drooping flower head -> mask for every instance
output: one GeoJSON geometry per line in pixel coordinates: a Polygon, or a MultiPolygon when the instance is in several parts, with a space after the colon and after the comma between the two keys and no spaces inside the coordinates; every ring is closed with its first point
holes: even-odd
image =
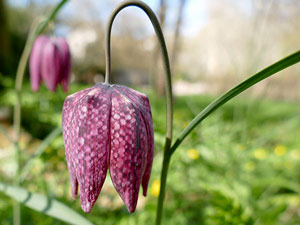
{"type": "Polygon", "coordinates": [[[76,198],[79,184],[81,205],[84,212],[90,212],[97,199],[105,180],[108,168],[114,186],[130,212],[134,212],[136,208],[140,186],[141,184],[143,188],[143,195],[146,197],[153,159],[154,142],[152,116],[149,101],[146,95],[124,86],[99,83],[93,87],[78,92],[67,97],[64,103],[62,123],[66,157],[69,171],[73,197],[76,198]]]}
{"type": "Polygon", "coordinates": [[[69,91],[68,90],[69,78],[70,74],[71,62],[69,47],[65,39],[60,37],[49,38],[49,37],[43,35],[39,35],[36,39],[33,45],[32,52],[31,50],[30,60],[29,64],[30,68],[31,87],[33,91],[37,91],[43,79],[47,87],[50,91],[55,92],[57,87],[60,82],[65,92],[69,91]]]}

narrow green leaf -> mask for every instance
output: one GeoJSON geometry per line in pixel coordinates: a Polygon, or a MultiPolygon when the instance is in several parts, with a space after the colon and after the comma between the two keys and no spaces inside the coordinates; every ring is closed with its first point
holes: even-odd
{"type": "Polygon", "coordinates": [[[86,219],[80,214],[61,202],[57,200],[49,198],[40,194],[30,192],[25,189],[20,187],[7,185],[0,182],[0,191],[17,201],[24,204],[26,206],[39,212],[68,223],[76,225],[92,225],[93,223],[86,219]]]}
{"type": "Polygon", "coordinates": [[[46,149],[54,138],[56,138],[61,132],[62,131],[60,127],[58,127],[52,131],[43,141],[36,150],[33,154],[29,159],[23,168],[19,178],[19,183],[23,182],[31,167],[35,159],[41,156],[42,154],[46,149]]]}
{"type": "Polygon", "coordinates": [[[215,100],[211,103],[198,114],[187,126],[181,133],[171,148],[168,154],[173,154],[176,149],[193,129],[202,121],[209,115],[224,104],[230,100],[250,87],[272,75],[286,68],[299,62],[300,60],[300,51],[297,51],[289,56],[277,62],[257,73],[250,77],[222,95],[215,100]]]}

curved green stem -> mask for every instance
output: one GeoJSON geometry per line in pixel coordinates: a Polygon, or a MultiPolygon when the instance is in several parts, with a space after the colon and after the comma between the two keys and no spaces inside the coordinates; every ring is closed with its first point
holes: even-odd
{"type": "Polygon", "coordinates": [[[14,121],[15,141],[18,142],[20,134],[21,111],[21,103],[22,101],[21,96],[23,80],[25,73],[25,71],[28,60],[31,50],[33,42],[36,36],[35,34],[37,29],[38,29],[40,23],[41,23],[40,19],[36,20],[35,20],[31,26],[29,33],[29,35],[26,42],[25,47],[21,56],[19,64],[17,69],[15,87],[16,92],[17,96],[17,101],[14,108],[14,121]]]}
{"type": "Polygon", "coordinates": [[[46,29],[48,24],[53,20],[58,12],[61,8],[68,0],[62,0],[51,12],[47,18],[43,20],[37,19],[39,20],[34,21],[30,29],[28,37],[22,54],[20,60],[17,70],[16,77],[15,88],[17,96],[17,101],[14,108],[14,122],[15,138],[17,142],[18,140],[20,135],[21,109],[21,103],[22,101],[21,96],[23,80],[25,73],[26,66],[29,58],[34,39],[46,29]]]}
{"type": "MultiPolygon", "coordinates": [[[[25,47],[21,56],[17,70],[16,76],[15,89],[17,97],[16,102],[14,106],[14,119],[13,123],[14,131],[14,140],[16,144],[15,149],[16,153],[15,157],[17,162],[17,171],[14,182],[17,186],[18,182],[19,184],[18,179],[20,172],[21,156],[21,152],[19,147],[17,147],[20,138],[21,122],[21,116],[22,94],[22,90],[23,80],[25,73],[26,67],[32,47],[35,37],[45,30],[49,22],[53,20],[58,12],[61,8],[68,0],[62,0],[51,12],[47,18],[43,21],[37,20],[33,23],[30,29],[28,38],[26,42],[25,47]]],[[[20,213],[20,207],[19,203],[14,203],[14,225],[18,225],[21,224],[20,213]]]]}
{"type": "Polygon", "coordinates": [[[111,53],[110,44],[112,25],[115,18],[118,13],[123,9],[129,6],[135,6],[141,8],[147,15],[151,22],[153,26],[159,42],[162,54],[164,64],[165,75],[164,73],[165,85],[167,114],[166,119],[166,138],[164,152],[163,167],[161,177],[161,184],[160,193],[158,201],[157,215],[156,224],[160,224],[162,215],[163,205],[167,175],[168,168],[170,159],[170,155],[169,153],[171,145],[172,140],[173,120],[173,103],[172,90],[171,73],[169,59],[166,45],[162,30],[160,26],[159,22],[155,14],[148,5],[141,1],[124,1],[117,6],[110,16],[106,29],[105,44],[106,66],[105,83],[110,83],[111,63],[111,53]]]}
{"type": "Polygon", "coordinates": [[[277,62],[257,73],[242,82],[215,100],[211,103],[198,114],[187,126],[181,133],[174,143],[171,148],[170,154],[173,154],[178,147],[182,142],[195,127],[209,115],[224,104],[236,96],[257,83],[284,69],[297,63],[300,61],[300,51],[298,51],[277,62]]]}
{"type": "MultiPolygon", "coordinates": [[[[15,87],[17,98],[17,100],[14,107],[14,119],[13,123],[14,129],[14,142],[18,145],[20,137],[21,121],[21,113],[22,91],[22,85],[26,67],[27,63],[35,36],[35,32],[37,29],[40,22],[41,21],[35,21],[32,25],[29,32],[29,36],[28,37],[17,69],[15,87]]],[[[19,147],[15,147],[15,157],[17,164],[17,170],[14,182],[16,186],[17,184],[18,186],[18,181],[17,177],[18,177],[20,173],[21,155],[21,151],[19,147]]],[[[18,202],[14,202],[13,215],[14,221],[14,225],[20,225],[21,223],[20,214],[20,205],[18,202]]]]}

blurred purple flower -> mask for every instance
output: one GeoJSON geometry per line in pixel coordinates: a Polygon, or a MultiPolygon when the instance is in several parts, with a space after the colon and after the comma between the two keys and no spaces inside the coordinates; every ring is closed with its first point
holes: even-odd
{"type": "Polygon", "coordinates": [[[140,185],[143,187],[143,195],[146,196],[152,166],[154,147],[153,125],[150,104],[147,96],[125,86],[100,83],[92,87],[73,94],[67,97],[64,103],[63,112],[62,123],[66,157],[69,171],[73,197],[76,198],[79,183],[80,192],[81,206],[84,212],[90,212],[97,199],[105,180],[108,168],[109,168],[112,183],[127,207],[128,211],[132,213],[136,208],[140,185]]]}
{"type": "Polygon", "coordinates": [[[57,87],[60,82],[65,92],[69,91],[68,90],[71,62],[71,58],[68,44],[64,38],[51,38],[41,35],[36,38],[31,52],[29,65],[30,69],[31,87],[33,91],[37,91],[39,89],[42,79],[43,79],[47,87],[50,91],[55,92],[57,87]]]}

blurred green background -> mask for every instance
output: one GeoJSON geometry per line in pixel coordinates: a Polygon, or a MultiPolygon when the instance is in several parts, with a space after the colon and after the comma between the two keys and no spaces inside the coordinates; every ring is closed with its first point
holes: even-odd
{"type": "MultiPolygon", "coordinates": [[[[163,224],[248,225],[300,225],[300,116],[299,100],[300,96],[300,65],[295,65],[251,89],[215,112],[193,131],[175,153],[170,166],[163,224]]],[[[248,0],[241,3],[232,0],[212,1],[179,0],[175,1],[152,1],[145,1],[155,9],[163,22],[173,68],[173,82],[175,91],[174,138],[188,124],[190,120],[218,95],[253,73],[300,48],[299,36],[300,3],[295,0],[248,0]]],[[[155,158],[147,198],[140,195],[136,213],[129,215],[108,176],[95,206],[90,214],[82,213],[79,200],[72,200],[62,136],[57,137],[46,150],[42,156],[34,161],[34,165],[22,186],[31,191],[46,194],[63,202],[79,212],[95,224],[154,224],[164,140],[165,124],[162,72],[155,36],[145,16],[135,9],[128,9],[128,13],[122,13],[116,23],[113,35],[113,82],[130,86],[148,94],[152,108],[155,134],[155,158]]],[[[70,44],[72,56],[72,76],[69,94],[103,81],[104,61],[104,26],[109,13],[118,1],[74,1],[67,4],[47,32],[66,37],[70,44]]],[[[57,1],[23,0],[10,1],[0,0],[0,124],[12,135],[12,111],[16,98],[14,90],[15,73],[31,22],[38,16],[47,13],[57,1]]],[[[61,123],[61,112],[64,99],[67,95],[60,89],[55,93],[49,92],[43,84],[38,93],[33,93],[30,89],[28,72],[24,82],[23,94],[21,146],[24,150],[23,160],[27,159],[46,136],[61,123]]],[[[17,169],[13,158],[13,148],[5,137],[0,134],[0,180],[10,184],[17,169]]],[[[22,224],[66,224],[22,206],[22,224]]],[[[12,200],[0,193],[0,223],[4,225],[12,224],[12,200]]]]}

